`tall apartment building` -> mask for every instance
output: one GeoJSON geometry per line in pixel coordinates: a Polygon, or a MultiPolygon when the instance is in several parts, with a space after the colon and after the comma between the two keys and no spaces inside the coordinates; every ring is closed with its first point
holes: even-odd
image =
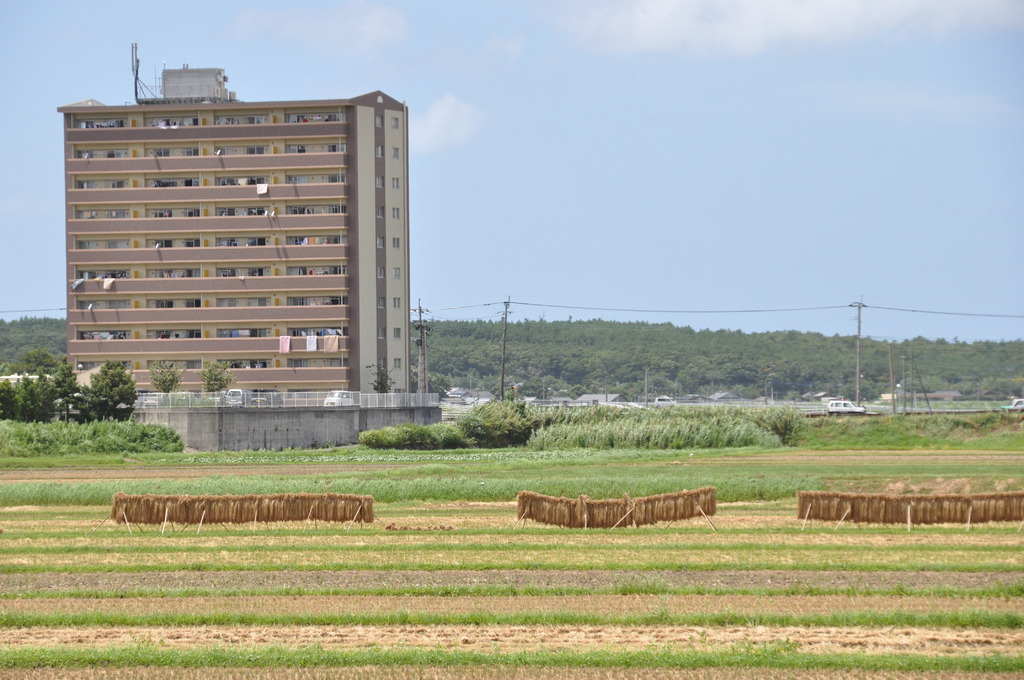
{"type": "Polygon", "coordinates": [[[197,370],[210,361],[226,361],[234,368],[235,387],[291,391],[345,389],[369,391],[378,365],[389,370],[396,392],[409,390],[409,276],[408,121],[406,105],[378,91],[348,100],[240,102],[225,87],[222,69],[164,70],[164,96],[129,105],[106,106],[91,100],[58,108],[64,119],[68,335],[69,360],[85,369],[113,359],[131,367],[140,389],[151,389],[148,367],[165,360],[187,369],[181,389],[202,389],[197,370]]]}

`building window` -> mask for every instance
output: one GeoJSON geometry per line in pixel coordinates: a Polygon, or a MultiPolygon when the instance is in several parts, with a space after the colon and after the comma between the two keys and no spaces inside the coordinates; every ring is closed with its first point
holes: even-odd
{"type": "Polygon", "coordinates": [[[377,308],[380,309],[384,309],[386,306],[386,298],[380,295],[377,299],[377,308]]]}
{"type": "Polygon", "coordinates": [[[377,266],[376,269],[377,278],[379,279],[383,279],[385,275],[385,268],[382,266],[377,266]]]}
{"type": "Polygon", "coordinates": [[[402,362],[401,358],[394,358],[393,363],[393,369],[396,370],[400,370],[402,366],[402,362]]]}
{"type": "Polygon", "coordinates": [[[250,146],[246,148],[246,155],[261,155],[265,154],[266,147],[262,146],[250,146]]]}
{"type": "Polygon", "coordinates": [[[400,238],[398,237],[393,237],[392,240],[392,247],[397,249],[400,248],[400,238]]]}
{"type": "Polygon", "coordinates": [[[399,119],[397,116],[393,116],[392,118],[391,116],[391,128],[394,129],[399,129],[399,119]]]}
{"type": "Polygon", "coordinates": [[[396,309],[401,309],[401,298],[399,297],[394,297],[392,301],[393,308],[396,309]]]}
{"type": "Polygon", "coordinates": [[[394,267],[393,270],[393,278],[396,279],[400,279],[401,277],[401,271],[399,267],[394,267]]]}
{"type": "Polygon", "coordinates": [[[379,248],[384,248],[385,242],[385,240],[383,236],[377,236],[376,239],[376,247],[379,248]]]}
{"type": "Polygon", "coordinates": [[[378,113],[375,117],[375,127],[382,128],[384,125],[384,116],[378,113]]]}
{"type": "Polygon", "coordinates": [[[378,331],[377,338],[381,340],[386,339],[386,327],[378,327],[378,331]]]}
{"type": "Polygon", "coordinates": [[[384,176],[376,176],[376,188],[381,189],[385,188],[384,187],[384,176]]]}
{"type": "Polygon", "coordinates": [[[391,182],[393,190],[394,189],[398,189],[400,188],[400,184],[399,179],[398,177],[393,177],[391,182]]]}
{"type": "Polygon", "coordinates": [[[393,338],[396,339],[401,339],[401,328],[399,327],[394,327],[393,330],[393,338]]]}
{"type": "Polygon", "coordinates": [[[400,219],[400,209],[396,207],[392,207],[392,218],[395,219],[400,219]]]}
{"type": "Polygon", "coordinates": [[[383,219],[385,216],[385,210],[384,206],[377,206],[376,211],[376,217],[379,219],[383,219]]]}
{"type": "Polygon", "coordinates": [[[395,160],[397,160],[400,158],[399,149],[398,147],[393,147],[392,149],[391,158],[395,160]]]}
{"type": "Polygon", "coordinates": [[[381,145],[377,145],[375,148],[375,154],[377,158],[383,158],[384,156],[384,147],[381,145]]]}

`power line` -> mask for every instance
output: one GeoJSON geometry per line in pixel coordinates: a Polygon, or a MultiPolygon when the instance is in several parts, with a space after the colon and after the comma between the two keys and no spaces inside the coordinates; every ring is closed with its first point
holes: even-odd
{"type": "Polygon", "coordinates": [[[643,313],[690,314],[719,314],[742,313],[766,313],[777,312],[810,311],[847,308],[850,304],[814,307],[766,309],[710,310],[673,310],[613,308],[589,307],[512,301],[512,304],[528,306],[595,311],[643,313]]]}
{"type": "Polygon", "coordinates": [[[21,313],[32,312],[55,311],[66,311],[68,308],[47,308],[45,309],[34,309],[12,310],[0,310],[0,314],[6,314],[21,313]]]}
{"type": "Polygon", "coordinates": [[[944,315],[977,317],[996,318],[1017,318],[1024,319],[1024,315],[1014,314],[989,314],[981,313],[959,312],[911,309],[869,305],[863,305],[866,307],[883,310],[913,313],[918,313],[944,315]]]}

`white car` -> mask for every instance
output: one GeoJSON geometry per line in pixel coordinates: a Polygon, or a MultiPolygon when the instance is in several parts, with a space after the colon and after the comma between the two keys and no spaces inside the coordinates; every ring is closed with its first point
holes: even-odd
{"type": "Polygon", "coordinates": [[[832,400],[828,402],[827,411],[830,414],[866,414],[866,408],[855,404],[847,400],[832,400]]]}
{"type": "Polygon", "coordinates": [[[351,406],[356,404],[353,392],[341,390],[336,390],[328,393],[323,404],[324,407],[351,406]]]}
{"type": "Polygon", "coordinates": [[[1024,398],[1017,398],[1012,400],[1010,404],[1000,407],[1005,410],[1018,411],[1024,411],[1024,398]]]}

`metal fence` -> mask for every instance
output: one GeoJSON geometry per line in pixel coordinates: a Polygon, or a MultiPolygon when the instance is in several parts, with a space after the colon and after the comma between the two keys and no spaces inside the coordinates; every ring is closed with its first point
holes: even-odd
{"type": "Polygon", "coordinates": [[[248,390],[235,389],[215,393],[193,392],[182,392],[164,393],[148,392],[140,394],[135,403],[135,409],[162,408],[298,408],[323,407],[401,408],[439,406],[439,396],[435,393],[390,393],[384,394],[347,391],[318,391],[280,392],[269,390],[248,390]]]}

